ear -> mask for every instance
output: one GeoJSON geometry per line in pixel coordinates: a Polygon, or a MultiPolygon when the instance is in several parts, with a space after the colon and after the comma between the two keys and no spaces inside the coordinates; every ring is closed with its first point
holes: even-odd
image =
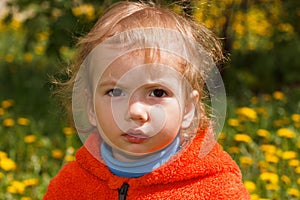
{"type": "Polygon", "coordinates": [[[96,114],[95,116],[94,106],[92,98],[90,94],[87,90],[86,88],[85,91],[84,91],[87,102],[87,113],[89,121],[91,125],[95,126],[97,125],[96,114]]]}
{"type": "Polygon", "coordinates": [[[184,110],[182,122],[181,124],[181,128],[185,129],[189,127],[191,124],[195,114],[196,105],[199,99],[199,92],[197,90],[193,90],[191,93],[184,110]]]}

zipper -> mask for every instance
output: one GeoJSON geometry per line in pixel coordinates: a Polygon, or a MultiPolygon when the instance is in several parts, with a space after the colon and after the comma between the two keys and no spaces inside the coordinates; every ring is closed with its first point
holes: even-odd
{"type": "Polygon", "coordinates": [[[118,190],[119,194],[119,200],[126,200],[128,190],[129,186],[129,184],[125,182],[124,182],[120,189],[118,190]]]}

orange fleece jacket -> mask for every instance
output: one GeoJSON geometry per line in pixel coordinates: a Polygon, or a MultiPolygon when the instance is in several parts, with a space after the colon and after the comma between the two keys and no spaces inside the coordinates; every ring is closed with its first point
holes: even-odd
{"type": "Polygon", "coordinates": [[[218,143],[214,143],[212,150],[204,157],[200,159],[199,155],[201,144],[206,144],[205,133],[195,137],[191,145],[180,155],[173,161],[157,169],[150,173],[138,178],[127,178],[115,176],[111,173],[106,165],[99,161],[87,150],[86,146],[95,153],[100,156],[100,141],[97,134],[91,134],[88,138],[84,146],[79,149],[76,154],[76,160],[65,165],[58,174],[57,176],[52,179],[43,200],[114,200],[119,198],[119,190],[125,182],[129,184],[126,200],[156,200],[160,199],[181,200],[214,200],[218,199],[231,200],[250,200],[249,194],[242,183],[242,178],[241,173],[237,165],[226,152],[221,149],[218,143]]]}

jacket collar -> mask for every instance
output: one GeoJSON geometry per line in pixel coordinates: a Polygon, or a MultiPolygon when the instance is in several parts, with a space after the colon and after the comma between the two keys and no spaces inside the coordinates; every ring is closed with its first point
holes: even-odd
{"type": "Polygon", "coordinates": [[[101,142],[99,135],[95,133],[89,135],[84,146],[79,149],[76,154],[76,160],[80,166],[99,179],[106,182],[110,188],[117,189],[125,182],[129,183],[130,187],[133,188],[136,186],[145,186],[159,184],[164,184],[196,178],[203,177],[223,171],[226,167],[233,168],[233,166],[227,165],[223,165],[226,160],[224,160],[224,156],[220,156],[221,150],[219,146],[216,142],[213,135],[210,131],[198,131],[191,144],[186,147],[187,149],[180,150],[176,155],[171,158],[171,160],[159,168],[150,173],[138,178],[126,178],[113,175],[100,157],[99,147],[101,142]]]}

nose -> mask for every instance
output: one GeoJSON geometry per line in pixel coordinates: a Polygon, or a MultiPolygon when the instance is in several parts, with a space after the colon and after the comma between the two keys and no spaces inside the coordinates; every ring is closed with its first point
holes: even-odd
{"type": "Polygon", "coordinates": [[[148,107],[145,102],[143,102],[137,99],[131,99],[130,103],[129,101],[128,111],[129,119],[132,120],[137,123],[143,123],[148,121],[149,119],[148,107]]]}

